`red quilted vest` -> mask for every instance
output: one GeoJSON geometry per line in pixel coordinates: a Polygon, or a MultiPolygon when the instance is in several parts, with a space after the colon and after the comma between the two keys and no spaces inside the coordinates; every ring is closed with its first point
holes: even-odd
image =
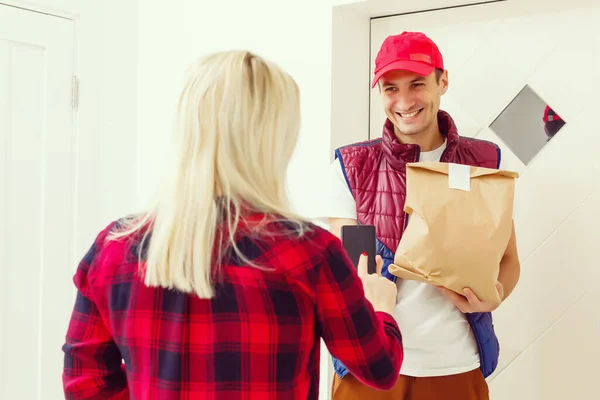
{"type": "MultiPolygon", "coordinates": [[[[406,225],[406,215],[403,211],[406,191],[405,172],[405,163],[418,161],[420,152],[419,145],[401,144],[394,133],[394,126],[390,120],[385,121],[382,138],[351,145],[336,150],[336,157],[341,157],[342,166],[356,203],[358,223],[376,226],[377,236],[380,242],[393,252],[395,252],[406,225]]],[[[438,112],[439,129],[447,139],[447,146],[439,161],[491,168],[498,168],[500,163],[500,149],[493,143],[459,136],[456,126],[450,115],[443,111],[438,112]]]]}

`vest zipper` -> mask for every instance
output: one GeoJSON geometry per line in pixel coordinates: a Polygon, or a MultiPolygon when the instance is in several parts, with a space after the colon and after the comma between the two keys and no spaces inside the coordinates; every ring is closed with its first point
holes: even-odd
{"type": "MultiPolygon", "coordinates": [[[[410,218],[409,214],[408,214],[404,212],[404,226],[402,231],[402,235],[406,229],[408,225],[409,218],[410,218]]],[[[416,153],[414,160],[414,162],[419,162],[420,156],[421,151],[420,146],[417,146],[416,153]]],[[[406,173],[405,171],[405,175],[406,177],[406,173]]],[[[406,170],[406,165],[405,168],[406,170]]]]}

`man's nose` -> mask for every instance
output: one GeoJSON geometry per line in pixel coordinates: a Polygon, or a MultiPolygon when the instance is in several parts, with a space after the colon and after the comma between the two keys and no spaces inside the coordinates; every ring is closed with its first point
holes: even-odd
{"type": "Polygon", "coordinates": [[[395,108],[398,111],[402,112],[406,112],[411,111],[416,102],[414,96],[407,95],[406,93],[399,93],[396,103],[395,108]]]}

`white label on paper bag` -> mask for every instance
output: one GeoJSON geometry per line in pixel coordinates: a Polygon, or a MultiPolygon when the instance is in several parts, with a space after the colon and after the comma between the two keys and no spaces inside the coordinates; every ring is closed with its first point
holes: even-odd
{"type": "Polygon", "coordinates": [[[449,188],[461,190],[466,191],[470,191],[470,166],[466,165],[456,164],[450,162],[448,166],[449,176],[449,188]]]}

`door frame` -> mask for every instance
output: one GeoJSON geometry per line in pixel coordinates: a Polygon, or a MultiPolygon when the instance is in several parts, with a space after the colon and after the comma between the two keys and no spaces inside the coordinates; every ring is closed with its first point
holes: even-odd
{"type": "Polygon", "coordinates": [[[74,20],[74,21],[78,19],[81,10],[81,6],[79,6],[77,0],[48,0],[50,1],[38,0],[23,1],[17,0],[0,0],[0,5],[18,8],[24,10],[48,15],[56,17],[74,20]]]}

